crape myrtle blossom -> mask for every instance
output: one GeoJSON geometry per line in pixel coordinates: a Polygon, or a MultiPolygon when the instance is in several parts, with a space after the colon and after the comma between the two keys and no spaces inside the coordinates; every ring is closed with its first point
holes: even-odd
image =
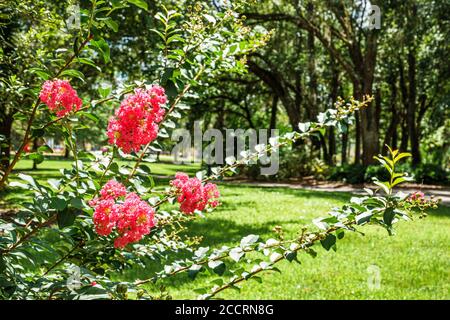
{"type": "Polygon", "coordinates": [[[176,178],[169,183],[176,189],[177,196],[177,200],[180,204],[180,210],[187,214],[192,214],[196,210],[202,211],[207,207],[213,208],[219,205],[218,199],[220,195],[216,185],[212,183],[203,184],[197,177],[189,178],[188,174],[178,172],[175,177],[176,178]]]}
{"type": "Polygon", "coordinates": [[[117,248],[123,248],[129,243],[137,242],[145,235],[149,234],[151,229],[155,224],[154,215],[155,211],[148,203],[144,201],[135,193],[127,193],[124,185],[114,180],[109,180],[103,187],[100,192],[100,197],[95,198],[89,202],[89,205],[94,208],[93,220],[96,232],[102,236],[108,236],[115,230],[118,235],[113,244],[117,248]]]}
{"type": "Polygon", "coordinates": [[[93,218],[94,223],[95,227],[95,231],[101,236],[105,236],[109,235],[112,231],[119,217],[119,207],[113,199],[103,199],[96,202],[93,218]]]}
{"type": "Polygon", "coordinates": [[[41,101],[46,104],[51,111],[55,113],[58,117],[62,117],[74,111],[78,111],[82,105],[82,100],[78,96],[76,91],[72,87],[68,81],[57,79],[45,81],[40,92],[39,96],[41,101]]]}
{"type": "Polygon", "coordinates": [[[425,200],[425,196],[423,192],[419,191],[416,191],[408,197],[408,201],[412,201],[423,202],[425,200]]]}
{"type": "Polygon", "coordinates": [[[114,180],[109,180],[103,187],[100,192],[101,198],[104,199],[115,199],[119,197],[127,195],[126,194],[126,189],[124,185],[114,180]]]}
{"type": "Polygon", "coordinates": [[[116,111],[114,117],[110,119],[108,126],[107,133],[109,139],[109,143],[117,145],[125,153],[135,152],[139,151],[140,147],[149,143],[156,139],[159,130],[158,123],[162,121],[165,113],[163,106],[167,102],[167,98],[165,94],[164,88],[154,85],[147,89],[135,89],[134,93],[126,97],[122,102],[120,106],[116,111]]]}
{"type": "Polygon", "coordinates": [[[120,248],[125,247],[128,243],[137,242],[145,235],[149,233],[151,228],[155,225],[154,218],[154,209],[146,202],[140,199],[138,195],[134,193],[129,193],[120,207],[121,214],[116,225],[119,236],[114,242],[115,247],[120,248]]]}

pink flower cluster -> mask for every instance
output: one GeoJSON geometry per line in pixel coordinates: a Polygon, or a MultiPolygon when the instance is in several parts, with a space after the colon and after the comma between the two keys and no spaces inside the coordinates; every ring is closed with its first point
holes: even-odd
{"type": "Polygon", "coordinates": [[[215,184],[209,183],[203,185],[201,181],[196,177],[190,178],[187,174],[178,172],[175,177],[176,178],[169,183],[177,190],[178,195],[177,200],[180,204],[180,210],[185,213],[192,214],[196,210],[203,211],[207,206],[212,207],[216,207],[219,203],[217,199],[219,198],[220,194],[215,184]]]}
{"type": "Polygon", "coordinates": [[[124,185],[114,180],[110,180],[101,189],[99,198],[95,198],[88,203],[95,209],[93,217],[96,232],[102,236],[110,235],[115,227],[118,236],[113,243],[116,248],[123,248],[129,243],[137,242],[145,235],[150,233],[151,228],[155,225],[154,216],[155,210],[146,202],[141,200],[139,196],[133,192],[127,193],[124,185]]]}
{"type": "Polygon", "coordinates": [[[423,192],[419,191],[417,191],[410,195],[407,200],[411,202],[424,202],[425,200],[425,196],[423,192]]]}
{"type": "Polygon", "coordinates": [[[69,82],[65,80],[56,79],[54,80],[49,80],[45,81],[40,92],[39,96],[41,101],[46,104],[51,111],[55,112],[58,117],[62,117],[73,111],[79,110],[82,104],[82,100],[78,96],[76,91],[72,87],[69,82]]]}
{"type": "Polygon", "coordinates": [[[148,89],[136,89],[134,94],[127,96],[122,102],[114,117],[109,122],[107,132],[109,139],[109,143],[117,145],[125,153],[135,152],[139,151],[140,147],[156,139],[159,128],[158,124],[163,118],[165,111],[162,107],[167,101],[164,88],[155,85],[148,89]]]}

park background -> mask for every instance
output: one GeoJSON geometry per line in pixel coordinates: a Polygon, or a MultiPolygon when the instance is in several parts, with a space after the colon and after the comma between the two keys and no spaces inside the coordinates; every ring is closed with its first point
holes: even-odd
{"type": "MultiPolygon", "coordinates": [[[[305,258],[300,266],[282,265],[282,275],[267,275],[263,284],[249,282],[241,292],[227,291],[224,298],[327,299],[449,299],[449,226],[450,132],[448,39],[450,30],[448,16],[450,4],[446,1],[279,1],[251,3],[241,8],[240,16],[245,16],[244,25],[271,34],[266,46],[240,58],[247,67],[247,72],[234,74],[218,72],[206,78],[184,102],[190,109],[186,116],[178,120],[177,126],[192,130],[195,120],[202,120],[203,129],[250,128],[278,129],[281,133],[299,130],[298,122],[314,121],[321,112],[334,105],[338,98],[352,96],[360,100],[366,93],[375,97],[369,109],[358,112],[347,133],[340,133],[331,126],[322,134],[280,151],[280,171],[274,176],[262,177],[256,165],[240,171],[237,177],[227,179],[220,184],[222,206],[207,219],[190,223],[188,230],[191,236],[205,236],[202,245],[215,246],[228,245],[251,233],[269,237],[276,226],[281,226],[287,235],[297,232],[298,222],[308,224],[311,220],[348,201],[354,190],[371,185],[371,177],[382,175],[383,168],[375,164],[373,156],[387,152],[385,145],[412,153],[412,158],[401,167],[415,176],[415,182],[405,185],[408,190],[420,190],[443,199],[442,205],[422,221],[402,224],[394,238],[387,239],[384,230],[368,230],[365,236],[353,233],[341,241],[338,252],[327,252],[319,259],[305,258]],[[377,5],[381,16],[379,28],[369,24],[370,5],[377,5]],[[380,288],[371,288],[367,283],[374,268],[379,269],[381,280],[380,288]]],[[[30,72],[37,60],[43,61],[67,43],[69,37],[62,34],[54,21],[66,21],[67,1],[11,1],[1,4],[1,96],[0,125],[2,166],[7,166],[20,144],[26,125],[26,106],[32,103],[23,89],[36,80],[36,72],[30,72]]],[[[163,5],[185,13],[201,4],[219,12],[224,5],[222,1],[143,1],[147,5],[131,6],[111,15],[120,27],[112,24],[108,39],[110,60],[82,66],[83,79],[72,80],[82,98],[88,101],[126,82],[157,77],[153,65],[159,58],[155,16],[163,5]]],[[[15,168],[15,173],[29,173],[44,185],[47,178],[56,178],[61,168],[70,168],[72,157],[57,130],[50,130],[42,137],[36,137],[27,147],[27,154],[15,168]],[[37,152],[43,145],[50,145],[50,149],[37,152]]],[[[98,122],[84,117],[83,128],[78,131],[79,148],[100,153],[108,145],[105,128],[114,111],[113,104],[93,110],[98,122]]],[[[157,185],[165,183],[180,170],[192,174],[208,167],[201,163],[174,164],[169,154],[173,144],[169,142],[155,153],[160,161],[150,166],[157,185]]],[[[1,191],[0,206],[1,214],[7,216],[33,194],[12,186],[1,191]]],[[[195,298],[188,276],[167,283],[173,296],[195,298]]],[[[144,276],[154,267],[150,261],[148,266],[135,268],[117,276],[131,279],[144,276]]],[[[208,281],[205,276],[198,281],[208,281]]]]}

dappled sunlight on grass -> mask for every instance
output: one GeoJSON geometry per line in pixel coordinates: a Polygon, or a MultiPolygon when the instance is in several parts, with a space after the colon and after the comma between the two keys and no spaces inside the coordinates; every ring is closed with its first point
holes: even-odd
{"type": "MultiPolygon", "coordinates": [[[[252,281],[244,282],[241,291],[227,290],[219,297],[238,299],[431,299],[449,299],[449,260],[448,250],[450,221],[446,218],[450,216],[450,208],[442,207],[427,218],[409,222],[403,222],[397,226],[397,235],[389,237],[384,229],[374,226],[361,228],[365,235],[349,233],[338,243],[338,252],[327,252],[318,247],[318,255],[315,259],[305,254],[298,255],[301,264],[282,262],[279,266],[283,274],[273,274],[269,272],[263,275],[263,284],[252,281]],[[370,275],[368,269],[373,264],[381,271],[381,283],[379,289],[369,289],[367,282],[370,275]]],[[[219,247],[223,245],[232,245],[248,234],[259,234],[264,240],[275,236],[272,230],[276,225],[281,225],[287,237],[292,236],[304,225],[310,225],[313,218],[324,215],[332,207],[344,204],[352,195],[345,193],[334,193],[276,188],[259,188],[224,184],[220,188],[223,203],[220,208],[206,217],[190,223],[188,227],[189,235],[203,236],[202,246],[219,247]]],[[[191,281],[185,273],[163,282],[169,291],[175,298],[196,297],[192,289],[205,286],[212,287],[210,281],[217,277],[200,274],[195,282],[191,281]]],[[[130,270],[126,275],[127,279],[148,277],[157,267],[154,262],[149,262],[148,268],[130,270]]],[[[182,258],[182,254],[172,259],[182,258]]]]}

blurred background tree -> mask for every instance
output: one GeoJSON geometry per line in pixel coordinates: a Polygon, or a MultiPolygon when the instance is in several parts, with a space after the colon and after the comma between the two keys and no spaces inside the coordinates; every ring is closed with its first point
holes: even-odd
{"type": "MultiPolygon", "coordinates": [[[[375,95],[375,100],[370,107],[357,113],[356,125],[342,135],[331,128],[322,134],[297,144],[285,156],[278,179],[310,175],[320,178],[362,182],[371,170],[374,155],[385,151],[385,144],[414,154],[410,164],[419,182],[447,183],[450,168],[449,93],[450,64],[448,60],[450,28],[449,21],[450,3],[446,1],[412,0],[405,1],[331,0],[323,1],[265,0],[243,7],[241,15],[246,17],[246,24],[261,30],[271,30],[271,40],[265,48],[242,58],[248,65],[248,72],[231,75],[212,74],[203,82],[190,102],[191,110],[189,118],[183,119],[183,126],[192,130],[194,120],[203,120],[202,127],[231,128],[277,128],[282,132],[298,128],[298,122],[313,120],[340,96],[360,98],[365,94],[375,95]],[[380,9],[380,28],[370,28],[370,19],[373,15],[372,4],[380,9]]],[[[40,66],[50,57],[59,58],[57,48],[73,38],[67,31],[68,5],[75,4],[82,8],[89,6],[89,1],[58,2],[10,0],[7,5],[1,3],[0,28],[1,45],[0,58],[0,90],[1,96],[0,129],[2,166],[6,165],[17,146],[13,137],[21,135],[27,110],[32,103],[23,90],[37,78],[40,66]],[[36,50],[42,43],[46,44],[44,49],[36,50]]],[[[98,99],[100,92],[143,78],[157,79],[160,71],[160,51],[156,46],[158,34],[152,31],[158,23],[154,16],[161,5],[181,11],[194,10],[197,5],[209,6],[211,10],[225,10],[227,1],[190,1],[186,0],[156,1],[139,0],[140,5],[113,11],[110,15],[112,21],[105,21],[113,32],[105,37],[113,60],[83,65],[84,80],[76,80],[76,86],[82,89],[85,101],[98,99]]],[[[82,118],[86,126],[78,133],[86,138],[86,145],[97,149],[106,144],[106,137],[102,132],[116,105],[112,103],[96,109],[100,122],[82,118]]]]}

